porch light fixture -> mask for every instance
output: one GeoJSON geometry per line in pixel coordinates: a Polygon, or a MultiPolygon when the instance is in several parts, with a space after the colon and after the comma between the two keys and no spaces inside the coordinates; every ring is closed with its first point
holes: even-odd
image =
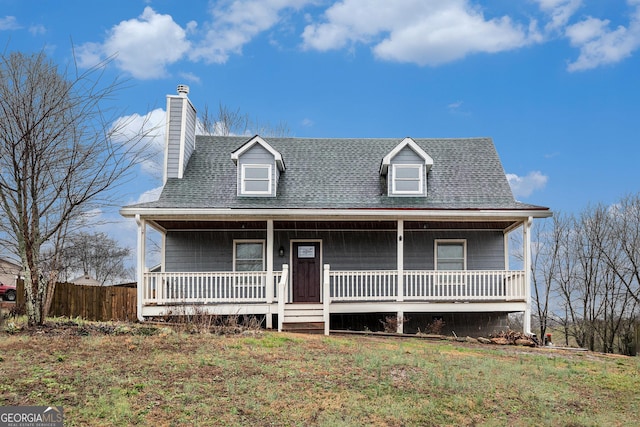
{"type": "Polygon", "coordinates": [[[280,246],[278,252],[279,257],[284,257],[285,251],[283,246],[280,246]]]}

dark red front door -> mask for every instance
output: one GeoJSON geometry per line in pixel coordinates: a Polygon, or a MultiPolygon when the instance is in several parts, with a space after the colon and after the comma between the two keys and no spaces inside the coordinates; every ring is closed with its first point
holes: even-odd
{"type": "Polygon", "coordinates": [[[293,302],[320,302],[320,276],[321,272],[320,259],[320,242],[294,242],[292,246],[292,276],[293,302]]]}

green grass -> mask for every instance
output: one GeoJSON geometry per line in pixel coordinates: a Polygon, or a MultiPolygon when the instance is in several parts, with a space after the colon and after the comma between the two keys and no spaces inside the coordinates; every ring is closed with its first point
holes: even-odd
{"type": "Polygon", "coordinates": [[[63,405],[66,426],[105,425],[125,426],[134,424],[154,426],[207,425],[349,426],[354,425],[466,425],[509,426],[568,425],[578,426],[625,425],[640,418],[640,359],[589,353],[488,346],[406,339],[402,340],[367,337],[311,336],[272,333],[229,337],[162,332],[136,335],[78,335],[71,331],[64,334],[0,335],[0,405],[63,405]]]}

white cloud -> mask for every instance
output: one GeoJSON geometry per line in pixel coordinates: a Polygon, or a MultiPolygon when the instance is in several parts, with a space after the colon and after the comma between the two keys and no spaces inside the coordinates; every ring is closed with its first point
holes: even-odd
{"type": "Polygon", "coordinates": [[[539,5],[541,10],[549,15],[551,20],[546,26],[547,30],[554,30],[562,28],[567,24],[569,20],[582,5],[582,0],[536,0],[539,5]]]}
{"type": "Polygon", "coordinates": [[[36,25],[33,25],[29,27],[29,32],[34,36],[42,35],[46,34],[47,30],[46,29],[43,25],[38,25],[40,24],[36,25]]]}
{"type": "Polygon", "coordinates": [[[161,177],[164,166],[164,155],[166,114],[163,109],[158,108],[144,115],[134,114],[118,118],[113,124],[111,130],[113,134],[113,139],[122,144],[138,144],[137,148],[133,151],[138,154],[140,149],[145,151],[139,154],[141,157],[140,165],[142,172],[154,177],[161,177]],[[142,141],[138,141],[141,134],[144,135],[142,141]]]}
{"type": "Polygon", "coordinates": [[[297,10],[315,1],[313,0],[238,0],[233,2],[229,1],[218,2],[211,11],[213,20],[208,29],[205,39],[194,48],[190,55],[193,60],[202,60],[215,63],[225,63],[231,54],[240,54],[243,46],[260,33],[271,28],[283,19],[281,15],[282,11],[289,9],[297,10]]]}
{"type": "Polygon", "coordinates": [[[480,8],[471,5],[468,0],[453,0],[445,2],[437,0],[403,0],[391,2],[384,0],[372,0],[365,9],[358,0],[342,0],[325,11],[326,22],[309,24],[303,32],[303,48],[323,51],[342,48],[353,43],[373,44],[373,52],[380,59],[434,66],[453,61],[474,53],[493,53],[515,49],[537,41],[537,35],[533,33],[534,24],[528,30],[515,23],[507,16],[490,19],[485,18],[480,8]]]}
{"type": "Polygon", "coordinates": [[[571,44],[575,46],[580,46],[594,39],[602,37],[606,32],[606,28],[609,24],[609,20],[602,20],[590,17],[588,17],[582,21],[567,28],[565,32],[566,36],[570,39],[571,44]]]}
{"type": "MultiPolygon", "coordinates": [[[[436,66],[458,60],[473,54],[506,52],[542,42],[552,36],[565,35],[580,52],[579,57],[567,67],[571,71],[584,70],[620,61],[640,47],[640,0],[626,0],[633,12],[628,25],[610,29],[608,20],[589,17],[569,25],[578,10],[583,6],[584,0],[532,0],[543,16],[544,30],[539,30],[536,18],[522,23],[508,15],[486,16],[481,3],[476,0],[366,0],[345,0],[331,1],[319,19],[309,7],[321,4],[320,0],[221,0],[213,3],[201,26],[192,21],[182,27],[174,21],[171,15],[158,13],[148,5],[139,17],[120,22],[108,31],[103,41],[85,43],[77,47],[76,54],[80,67],[94,66],[113,55],[115,65],[139,79],[165,78],[169,66],[182,60],[224,63],[233,55],[240,55],[244,46],[259,35],[268,31],[271,45],[280,48],[280,41],[273,39],[276,34],[291,34],[296,31],[292,15],[301,11],[306,25],[301,35],[303,49],[325,51],[343,49],[353,52],[358,44],[370,46],[373,54],[380,60],[436,66]]],[[[14,16],[0,17],[0,29],[20,28],[14,16]]],[[[199,83],[199,76],[186,72],[182,78],[199,83]]],[[[42,34],[44,27],[31,28],[32,34],[42,34]]]]}
{"type": "Polygon", "coordinates": [[[568,65],[568,71],[581,71],[595,68],[600,66],[619,62],[628,57],[640,47],[640,0],[629,0],[628,4],[635,9],[630,15],[630,21],[627,27],[619,26],[612,31],[609,27],[610,21],[596,18],[588,17],[581,21],[566,28],[565,34],[569,38],[571,45],[580,49],[579,57],[568,65]]]}
{"type": "Polygon", "coordinates": [[[162,186],[143,192],[134,203],[136,204],[141,203],[145,203],[154,201],[158,200],[163,188],[162,186]]]}
{"type": "Polygon", "coordinates": [[[75,47],[75,56],[78,61],[78,66],[85,68],[89,68],[97,65],[104,60],[103,49],[102,45],[98,43],[88,42],[75,47]]]}
{"type": "Polygon", "coordinates": [[[199,84],[202,82],[201,81],[200,77],[190,72],[181,72],[180,71],[179,76],[186,81],[193,83],[199,84]]]}
{"type": "Polygon", "coordinates": [[[463,101],[457,101],[447,105],[447,109],[451,112],[454,112],[458,111],[463,104],[463,101]]]}
{"type": "Polygon", "coordinates": [[[162,77],[166,75],[166,67],[182,59],[192,45],[187,39],[187,33],[195,28],[195,22],[190,22],[185,29],[175,23],[170,15],[157,14],[151,7],[145,7],[143,13],[137,18],[121,22],[110,30],[104,43],[86,43],[80,46],[77,52],[80,66],[85,67],[94,66],[104,58],[115,55],[115,62],[121,69],[130,73],[133,77],[141,79],[149,79],[162,77]]]}
{"type": "Polygon", "coordinates": [[[532,194],[535,191],[544,188],[549,178],[538,171],[533,171],[523,177],[513,174],[506,174],[507,179],[511,187],[514,197],[518,198],[522,197],[525,198],[532,194]]]}
{"type": "Polygon", "coordinates": [[[14,17],[16,16],[7,16],[3,17],[0,17],[0,31],[5,30],[14,30],[22,28],[18,23],[16,18],[14,17]]]}

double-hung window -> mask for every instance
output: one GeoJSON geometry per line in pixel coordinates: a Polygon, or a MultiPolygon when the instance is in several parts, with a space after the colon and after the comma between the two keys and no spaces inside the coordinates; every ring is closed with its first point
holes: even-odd
{"type": "Polygon", "coordinates": [[[243,164],[241,168],[241,195],[270,195],[272,192],[272,165],[268,164],[243,164]]]}
{"type": "Polygon", "coordinates": [[[392,182],[392,193],[398,195],[423,195],[423,165],[419,164],[394,164],[392,167],[393,184],[392,182]]]}
{"type": "Polygon", "coordinates": [[[435,253],[436,257],[435,262],[436,266],[436,270],[457,271],[462,270],[466,270],[466,241],[462,240],[436,240],[435,244],[436,248],[435,253]]]}
{"type": "Polygon", "coordinates": [[[240,272],[249,271],[264,271],[264,241],[234,241],[234,271],[240,272]]]}
{"type": "Polygon", "coordinates": [[[435,262],[436,270],[443,272],[438,275],[438,284],[443,285],[447,285],[447,288],[442,290],[442,296],[455,297],[459,297],[465,294],[466,290],[464,285],[465,281],[465,276],[463,271],[466,270],[466,240],[435,240],[435,262]]]}
{"type": "Polygon", "coordinates": [[[265,260],[264,241],[250,241],[234,241],[234,271],[243,274],[238,274],[234,281],[233,296],[236,298],[246,298],[250,299],[264,297],[265,289],[265,280],[263,275],[256,272],[263,272],[265,269],[265,260]]]}

